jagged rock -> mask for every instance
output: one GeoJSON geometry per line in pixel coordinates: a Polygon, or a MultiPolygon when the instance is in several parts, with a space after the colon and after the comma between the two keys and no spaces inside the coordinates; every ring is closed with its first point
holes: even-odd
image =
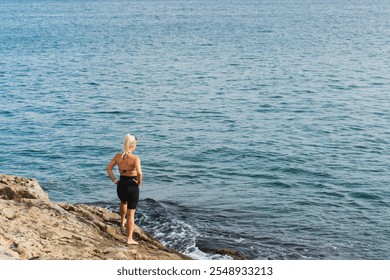
{"type": "Polygon", "coordinates": [[[190,259],[189,257],[164,247],[161,243],[137,226],[134,235],[140,244],[136,246],[130,246],[125,243],[127,237],[121,233],[119,226],[120,215],[103,208],[78,204],[54,203],[50,201],[48,196],[41,188],[36,180],[6,175],[0,175],[0,259],[60,259],[64,260],[99,259],[163,259],[167,260],[180,259],[190,259]]]}
{"type": "Polygon", "coordinates": [[[236,250],[226,249],[216,249],[214,250],[204,250],[209,253],[222,255],[229,256],[235,260],[247,260],[250,258],[241,252],[236,250]]]}
{"type": "Polygon", "coordinates": [[[26,199],[35,199],[47,202],[49,202],[49,198],[47,194],[42,189],[39,184],[35,179],[31,179],[19,177],[14,176],[0,175],[0,199],[8,200],[23,201],[26,199]]]}

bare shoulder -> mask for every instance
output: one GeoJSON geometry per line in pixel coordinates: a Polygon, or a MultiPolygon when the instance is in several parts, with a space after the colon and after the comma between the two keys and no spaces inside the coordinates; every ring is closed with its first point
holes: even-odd
{"type": "Polygon", "coordinates": [[[117,153],[114,157],[115,161],[116,160],[120,158],[121,158],[122,154],[121,153],[117,153]]]}

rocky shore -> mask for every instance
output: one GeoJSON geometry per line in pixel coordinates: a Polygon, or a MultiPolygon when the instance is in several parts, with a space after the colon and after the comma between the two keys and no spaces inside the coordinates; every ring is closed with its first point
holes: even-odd
{"type": "Polygon", "coordinates": [[[182,260],[191,258],[165,247],[158,241],[137,226],[135,230],[135,239],[140,243],[136,246],[130,246],[125,243],[126,239],[119,226],[120,216],[103,208],[79,204],[75,205],[63,203],[53,203],[42,189],[36,180],[0,174],[0,260],[13,259],[29,259],[92,260],[96,259],[125,260],[182,260]]]}

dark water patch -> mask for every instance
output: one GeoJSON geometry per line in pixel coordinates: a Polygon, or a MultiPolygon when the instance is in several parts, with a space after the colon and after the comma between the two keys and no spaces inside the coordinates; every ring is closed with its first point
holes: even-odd
{"type": "Polygon", "coordinates": [[[203,44],[199,44],[199,46],[204,47],[210,47],[215,45],[212,43],[201,43],[203,44]]]}
{"type": "Polygon", "coordinates": [[[345,194],[335,190],[333,191],[321,191],[317,192],[318,195],[326,197],[332,197],[341,198],[345,198],[346,196],[345,194]]]}
{"type": "Polygon", "coordinates": [[[0,116],[3,115],[5,116],[3,117],[8,117],[12,118],[12,117],[16,116],[16,111],[5,110],[1,110],[3,111],[0,111],[0,116]]]}
{"type": "Polygon", "coordinates": [[[256,31],[259,33],[263,33],[267,34],[275,32],[273,30],[261,29],[260,29],[256,31]]]}
{"type": "Polygon", "coordinates": [[[113,111],[95,111],[94,114],[99,115],[126,115],[129,113],[127,112],[116,110],[113,111]]]}
{"type": "MultiPolygon", "coordinates": [[[[307,200],[303,200],[295,201],[294,204],[301,206],[319,206],[322,204],[317,201],[310,199],[305,199],[307,200]]],[[[329,203],[325,203],[327,207],[328,205],[329,207],[329,203]]]]}
{"type": "Polygon", "coordinates": [[[349,195],[350,197],[365,200],[372,200],[381,201],[382,199],[383,198],[379,196],[372,193],[366,192],[351,192],[349,195]]]}
{"type": "Polygon", "coordinates": [[[276,181],[274,182],[268,182],[262,185],[265,187],[270,188],[290,189],[294,187],[294,185],[292,184],[280,181],[276,181]]]}
{"type": "Polygon", "coordinates": [[[276,181],[280,180],[280,178],[277,174],[271,173],[255,173],[251,171],[245,170],[241,172],[240,171],[240,176],[245,177],[243,178],[247,177],[251,178],[257,181],[258,180],[263,180],[261,179],[267,180],[271,180],[276,181]]]}
{"type": "Polygon", "coordinates": [[[330,173],[321,171],[322,170],[316,169],[312,169],[296,167],[279,167],[275,166],[270,168],[270,172],[277,172],[289,174],[304,175],[311,177],[320,177],[331,178],[333,177],[330,173]]]}

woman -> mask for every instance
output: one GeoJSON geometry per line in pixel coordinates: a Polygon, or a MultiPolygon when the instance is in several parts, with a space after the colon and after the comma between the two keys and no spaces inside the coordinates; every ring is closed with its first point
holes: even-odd
{"type": "Polygon", "coordinates": [[[136,148],[137,138],[131,134],[127,134],[124,139],[123,153],[116,154],[107,166],[106,170],[113,183],[117,185],[117,192],[118,196],[121,201],[120,208],[121,226],[124,227],[126,223],[126,213],[127,215],[127,244],[134,245],[139,243],[133,240],[134,222],[134,216],[139,198],[139,187],[142,182],[142,171],[139,157],[133,154],[136,148]],[[118,165],[120,175],[120,179],[117,180],[113,172],[114,165],[118,165]]]}

